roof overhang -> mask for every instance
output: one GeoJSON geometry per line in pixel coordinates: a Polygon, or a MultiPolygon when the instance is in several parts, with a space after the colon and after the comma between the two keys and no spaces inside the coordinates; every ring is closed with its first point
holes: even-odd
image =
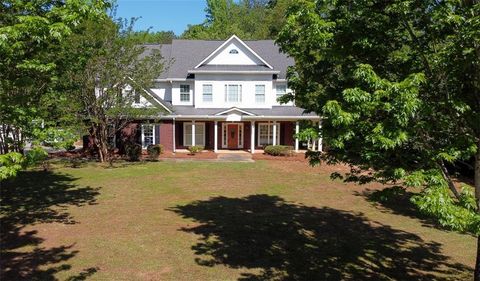
{"type": "Polygon", "coordinates": [[[263,71],[253,70],[188,70],[188,73],[196,74],[197,73],[203,73],[220,74],[224,73],[235,74],[279,74],[280,72],[281,71],[273,70],[267,70],[263,71]]]}

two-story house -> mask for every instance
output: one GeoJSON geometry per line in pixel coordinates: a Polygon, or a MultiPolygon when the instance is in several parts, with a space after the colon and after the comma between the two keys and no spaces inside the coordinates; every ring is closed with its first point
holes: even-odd
{"type": "Polygon", "coordinates": [[[155,124],[145,122],[141,124],[141,141],[143,147],[153,144],[162,144],[166,150],[174,151],[194,145],[201,145],[208,149],[216,151],[220,149],[243,149],[251,152],[270,144],[281,144],[294,146],[297,151],[300,145],[293,135],[299,130],[299,120],[312,120],[316,125],[320,120],[319,116],[312,114],[305,114],[303,109],[296,107],[293,103],[281,104],[276,99],[291,90],[287,87],[286,76],[287,67],[293,64],[294,60],[281,53],[273,40],[243,41],[235,36],[225,41],[186,40],[173,40],[172,44],[164,45],[148,45],[146,51],[151,48],[159,48],[166,61],[172,62],[167,71],[155,81],[155,87],[146,91],[152,98],[141,97],[137,100],[138,106],[153,106],[148,100],[154,99],[156,106],[160,106],[168,112],[157,118],[155,124]]]}

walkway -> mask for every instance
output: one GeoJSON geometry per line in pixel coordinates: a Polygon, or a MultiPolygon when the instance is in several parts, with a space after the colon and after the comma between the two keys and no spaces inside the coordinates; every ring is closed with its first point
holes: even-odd
{"type": "Polygon", "coordinates": [[[218,161],[231,162],[256,162],[252,159],[252,155],[248,152],[240,150],[238,151],[232,151],[226,150],[224,151],[220,150],[216,153],[218,154],[217,159],[218,161]]]}

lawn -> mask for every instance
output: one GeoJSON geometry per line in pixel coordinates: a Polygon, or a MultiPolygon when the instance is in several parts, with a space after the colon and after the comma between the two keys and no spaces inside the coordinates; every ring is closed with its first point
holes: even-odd
{"type": "Polygon", "coordinates": [[[476,246],[474,237],[440,229],[427,219],[420,216],[409,206],[408,200],[389,206],[378,205],[369,200],[369,194],[380,186],[374,185],[358,186],[330,180],[329,175],[335,168],[327,167],[311,168],[304,162],[258,161],[253,163],[178,162],[155,162],[119,165],[115,168],[105,168],[92,163],[77,169],[57,164],[52,172],[32,171],[21,173],[16,180],[1,186],[1,280],[366,280],[470,280],[474,263],[476,246]]]}

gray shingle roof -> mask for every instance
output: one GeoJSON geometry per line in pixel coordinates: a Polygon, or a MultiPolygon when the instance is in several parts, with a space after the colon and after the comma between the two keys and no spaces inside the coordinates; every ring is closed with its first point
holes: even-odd
{"type": "MultiPolygon", "coordinates": [[[[265,108],[261,109],[257,108],[253,109],[245,108],[238,108],[244,111],[254,114],[256,116],[318,116],[314,113],[304,113],[305,110],[301,108],[293,106],[274,106],[271,108],[265,108]]],[[[193,106],[173,106],[173,115],[179,115],[186,116],[190,115],[194,116],[205,115],[215,115],[221,112],[228,110],[228,108],[196,108],[193,106]]]]}
{"type": "MultiPolygon", "coordinates": [[[[214,40],[173,40],[172,44],[156,45],[146,45],[146,54],[151,49],[160,48],[162,55],[167,61],[172,60],[172,65],[158,78],[186,78],[189,70],[191,70],[226,41],[222,40],[218,41],[214,40]]],[[[278,78],[285,79],[287,67],[294,64],[294,60],[285,54],[280,52],[279,48],[275,45],[273,40],[258,40],[254,41],[245,41],[243,42],[273,67],[273,70],[279,71],[278,78]]]]}

